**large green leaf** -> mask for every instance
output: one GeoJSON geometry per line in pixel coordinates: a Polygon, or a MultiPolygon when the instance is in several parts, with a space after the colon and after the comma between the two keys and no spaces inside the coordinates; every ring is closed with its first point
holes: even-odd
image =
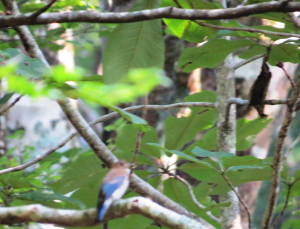
{"type": "Polygon", "coordinates": [[[259,118],[256,119],[251,121],[248,120],[243,118],[244,119],[240,119],[237,121],[236,130],[236,150],[239,151],[247,150],[249,148],[253,145],[256,135],[258,134],[264,129],[271,123],[273,119],[259,118]]]}
{"type": "MultiPolygon", "coordinates": [[[[225,205],[217,205],[208,197],[202,195],[201,193],[201,189],[192,187],[195,196],[198,202],[207,207],[208,208],[202,209],[201,209],[197,206],[195,204],[192,200],[190,193],[187,187],[182,183],[178,180],[173,178],[169,178],[163,182],[163,194],[165,195],[176,202],[182,205],[190,211],[191,211],[198,215],[202,218],[208,221],[213,225],[217,227],[218,225],[219,224],[211,220],[207,217],[206,212],[215,209],[217,209],[225,205]]],[[[226,203],[225,206],[228,206],[228,203],[226,203]]]]}
{"type": "Polygon", "coordinates": [[[286,44],[282,44],[276,46],[271,49],[268,61],[271,65],[275,65],[279,62],[285,62],[298,63],[299,61],[300,52],[298,48],[298,45],[286,44]]]}
{"type": "MultiPolygon", "coordinates": [[[[135,68],[163,67],[164,57],[164,43],[162,33],[161,20],[151,20],[140,22],[123,24],[119,24],[112,33],[108,40],[104,54],[103,62],[104,82],[107,83],[113,83],[118,81],[128,73],[130,69],[135,68]]],[[[159,0],[139,0],[131,10],[134,11],[145,9],[150,9],[159,7],[159,0]]]]}
{"type": "Polygon", "coordinates": [[[241,58],[244,59],[248,59],[254,56],[259,55],[260,55],[266,52],[267,47],[266,46],[258,45],[259,44],[251,46],[247,50],[238,55],[240,59],[241,58]]]}
{"type": "MultiPolygon", "coordinates": [[[[215,124],[216,118],[216,113],[215,109],[211,108],[196,107],[192,107],[191,110],[192,110],[191,114],[187,117],[175,118],[177,117],[169,116],[165,121],[165,134],[166,138],[165,147],[168,149],[181,150],[182,147],[190,141],[194,139],[198,133],[199,133],[203,130],[210,128],[215,124]]],[[[216,93],[211,91],[202,91],[202,92],[191,95],[185,98],[185,102],[210,102],[214,103],[216,100],[216,93]]]]}
{"type": "Polygon", "coordinates": [[[184,72],[189,72],[197,68],[214,68],[219,64],[224,61],[227,56],[242,47],[250,46],[255,44],[255,42],[247,39],[237,40],[214,39],[214,40],[209,41],[199,47],[185,49],[181,55],[179,61],[179,67],[182,68],[184,72]]]}
{"type": "MultiPolygon", "coordinates": [[[[245,150],[249,148],[253,145],[256,135],[262,131],[273,119],[263,119],[259,118],[254,120],[250,121],[246,119],[240,119],[237,121],[236,128],[236,150],[239,151],[245,150]]],[[[199,147],[205,150],[216,150],[217,146],[216,140],[217,134],[217,130],[216,128],[212,128],[199,140],[195,142],[191,145],[185,150],[183,151],[187,154],[190,155],[193,149],[198,146],[199,147]]]]}
{"type": "Polygon", "coordinates": [[[81,155],[75,161],[69,164],[68,168],[64,172],[63,170],[62,179],[56,182],[51,186],[55,192],[65,194],[79,188],[86,187],[100,187],[100,185],[104,176],[109,170],[103,168],[102,163],[99,159],[94,153],[89,152],[81,155]]]}
{"type": "MultiPolygon", "coordinates": [[[[121,149],[123,153],[131,155],[129,157],[129,158],[133,156],[133,152],[135,148],[136,141],[138,133],[138,130],[131,124],[127,124],[122,127],[118,132],[116,139],[116,143],[117,147],[121,149]]],[[[150,126],[150,131],[147,131],[144,135],[141,141],[139,151],[147,155],[158,158],[160,157],[160,150],[149,145],[146,143],[158,143],[158,137],[156,131],[151,127],[150,126]]],[[[145,162],[152,162],[148,158],[144,156],[138,155],[138,161],[145,162]],[[144,158],[145,160],[141,159],[144,158]]]]}

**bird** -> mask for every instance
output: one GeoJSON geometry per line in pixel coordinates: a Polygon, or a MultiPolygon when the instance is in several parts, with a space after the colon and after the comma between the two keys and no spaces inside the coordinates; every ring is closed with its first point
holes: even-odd
{"type": "Polygon", "coordinates": [[[129,185],[129,169],[128,169],[131,164],[124,160],[119,160],[111,165],[110,170],[106,176],[104,177],[102,186],[100,188],[99,194],[98,196],[97,215],[95,222],[96,223],[103,221],[105,215],[108,209],[114,200],[116,200],[121,199],[127,189],[129,185]]]}

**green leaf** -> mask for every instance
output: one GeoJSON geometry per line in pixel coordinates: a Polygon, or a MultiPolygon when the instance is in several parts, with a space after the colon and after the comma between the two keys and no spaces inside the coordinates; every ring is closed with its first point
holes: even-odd
{"type": "Polygon", "coordinates": [[[264,119],[258,118],[254,120],[250,121],[246,119],[242,118],[244,119],[240,119],[237,121],[236,130],[237,131],[236,138],[236,149],[237,151],[241,151],[249,149],[253,144],[256,136],[258,134],[264,129],[271,123],[273,119],[264,119]]]}
{"type": "Polygon", "coordinates": [[[122,109],[118,107],[114,106],[111,106],[108,108],[118,113],[136,126],[136,128],[137,128],[143,131],[147,131],[149,127],[147,125],[147,121],[141,118],[122,109]]]}
{"type": "Polygon", "coordinates": [[[197,68],[214,68],[219,64],[224,61],[227,56],[242,47],[254,45],[256,43],[253,41],[244,39],[238,40],[215,39],[210,41],[209,41],[199,47],[185,49],[182,53],[179,60],[179,67],[183,69],[184,72],[189,72],[197,68]]]}
{"type": "Polygon", "coordinates": [[[147,228],[152,224],[153,220],[150,219],[143,216],[134,214],[127,217],[115,219],[110,221],[109,224],[111,228],[115,228],[130,229],[143,229],[147,228]]]}
{"type": "MultiPolygon", "coordinates": [[[[237,151],[241,151],[245,150],[249,148],[253,145],[256,135],[262,131],[273,119],[263,119],[257,118],[257,119],[250,121],[246,119],[241,119],[237,120],[236,129],[236,149],[237,151]]],[[[200,148],[211,151],[216,150],[217,146],[216,141],[217,134],[217,130],[216,128],[212,128],[200,139],[191,145],[185,150],[183,151],[187,154],[190,155],[193,149],[198,146],[200,148]]]]}
{"type": "Polygon", "coordinates": [[[4,106],[14,94],[15,93],[5,93],[5,95],[1,98],[0,99],[0,106],[2,109],[3,104],[4,106]]]}
{"type": "Polygon", "coordinates": [[[297,45],[287,44],[283,44],[275,46],[271,49],[268,61],[271,65],[275,66],[278,62],[285,62],[298,63],[299,61],[300,52],[297,45]]]}
{"type": "Polygon", "coordinates": [[[211,157],[216,159],[220,162],[223,157],[230,158],[235,156],[236,155],[225,152],[213,152],[202,149],[199,147],[195,147],[192,151],[192,153],[196,155],[196,156],[203,157],[211,157]]]}
{"type": "Polygon", "coordinates": [[[160,85],[168,86],[172,82],[164,76],[162,71],[154,68],[148,69],[134,69],[129,72],[126,78],[126,82],[115,84],[105,85],[99,82],[88,82],[90,81],[82,82],[78,82],[78,89],[81,98],[91,102],[95,102],[103,105],[104,106],[111,106],[120,103],[130,102],[139,96],[143,96],[151,91],[155,86],[160,85]]]}
{"type": "MultiPolygon", "coordinates": [[[[124,151],[133,152],[135,148],[135,145],[137,137],[138,131],[133,125],[129,124],[125,125],[119,130],[115,141],[118,148],[122,149],[124,151]]],[[[150,126],[150,130],[144,134],[140,144],[140,149],[139,151],[145,154],[158,158],[160,157],[160,150],[149,145],[146,143],[158,143],[158,137],[156,131],[151,127],[150,126]]]]}
{"type": "Polygon", "coordinates": [[[52,72],[51,74],[53,78],[56,82],[63,83],[67,81],[79,81],[83,78],[84,72],[85,71],[81,68],[78,68],[78,67],[72,72],[67,71],[63,65],[59,65],[52,68],[52,72]]]}
{"type": "MultiPolygon", "coordinates": [[[[161,20],[152,20],[148,21],[138,22],[133,23],[119,24],[112,33],[109,38],[104,53],[103,64],[104,82],[108,84],[115,83],[121,79],[133,68],[144,68],[155,67],[162,68],[164,63],[164,43],[161,24],[161,20]]],[[[159,0],[139,0],[132,9],[132,11],[147,9],[151,9],[159,7],[159,0]]]]}
{"type": "Polygon", "coordinates": [[[40,59],[36,58],[31,58],[23,54],[19,54],[18,56],[19,62],[18,60],[18,65],[16,70],[16,74],[24,76],[30,79],[37,79],[43,76],[47,69],[47,68],[43,62],[40,59]]]}
{"type": "Polygon", "coordinates": [[[80,155],[74,162],[70,163],[66,170],[62,173],[62,179],[52,184],[51,186],[55,192],[65,194],[75,190],[76,189],[84,187],[100,187],[100,183],[101,183],[104,176],[108,170],[102,167],[102,163],[96,155],[92,152],[88,152],[80,155]]]}
{"type": "Polygon", "coordinates": [[[17,198],[31,200],[37,202],[47,202],[51,201],[60,200],[66,202],[67,202],[78,205],[79,206],[83,209],[85,208],[85,205],[81,202],[73,198],[62,195],[58,193],[50,194],[52,193],[45,193],[38,191],[31,191],[29,192],[21,193],[16,196],[17,198]]]}
{"type": "MultiPolygon", "coordinates": [[[[188,143],[195,138],[197,134],[206,129],[211,128],[215,124],[216,118],[216,113],[215,109],[211,108],[196,107],[192,107],[191,110],[192,110],[191,114],[187,117],[175,118],[177,117],[169,116],[165,121],[165,134],[166,138],[165,147],[168,149],[180,150],[184,145],[188,143]]],[[[216,100],[216,93],[211,91],[202,91],[202,92],[191,95],[185,98],[185,102],[209,102],[214,103],[216,100]]]]}
{"type": "Polygon", "coordinates": [[[205,27],[201,26],[194,22],[189,20],[169,19],[164,18],[164,21],[166,25],[170,28],[173,33],[174,34],[181,39],[191,42],[196,43],[200,43],[207,39],[212,38],[216,36],[218,30],[209,27],[205,27]]]}
{"type": "Polygon", "coordinates": [[[198,147],[207,150],[215,150],[217,147],[216,136],[217,138],[217,130],[216,128],[212,128],[200,139],[192,144],[185,150],[184,149],[184,153],[188,154],[188,155],[192,154],[192,150],[196,147],[198,147]]]}
{"type": "Polygon", "coordinates": [[[252,46],[251,46],[245,51],[238,55],[240,57],[238,58],[247,59],[251,59],[249,58],[253,57],[257,55],[260,55],[266,52],[266,47],[261,45],[254,45],[252,46]]]}

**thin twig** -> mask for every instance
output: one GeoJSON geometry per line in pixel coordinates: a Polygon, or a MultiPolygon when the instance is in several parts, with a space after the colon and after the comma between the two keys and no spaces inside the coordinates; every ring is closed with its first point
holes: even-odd
{"type": "MultiPolygon", "coordinates": [[[[133,168],[135,167],[136,160],[136,157],[138,153],[140,146],[141,141],[143,132],[140,130],[139,129],[136,141],[134,153],[131,165],[131,169],[130,174],[134,173],[133,172],[133,168]]],[[[147,111],[148,100],[148,96],[146,95],[144,98],[144,102],[142,116],[143,119],[146,119],[147,111]]]]}
{"type": "Polygon", "coordinates": [[[193,21],[196,23],[200,25],[205,27],[209,27],[211,28],[223,30],[238,31],[242,31],[254,33],[259,33],[267,35],[272,35],[284,37],[295,37],[300,38],[300,36],[299,34],[295,34],[279,32],[274,32],[260,29],[252,28],[235,27],[231,27],[214,25],[208,23],[197,21],[193,21]]]}
{"type": "Polygon", "coordinates": [[[57,0],[53,0],[51,1],[46,5],[34,13],[30,16],[30,20],[34,20],[35,19],[40,15],[49,9],[56,1],[57,0]]]}
{"type": "Polygon", "coordinates": [[[234,193],[235,193],[239,200],[241,204],[242,204],[246,211],[248,216],[248,228],[251,229],[251,217],[249,209],[247,205],[236,190],[235,188],[227,177],[224,172],[222,173],[221,174],[234,193]]]}
{"type": "Polygon", "coordinates": [[[174,1],[178,8],[183,8],[179,2],[178,0],[174,0],[174,1]]]}
{"type": "Polygon", "coordinates": [[[2,115],[15,105],[22,97],[24,95],[21,95],[17,97],[11,104],[4,108],[5,109],[0,110],[0,115],[2,115]]]}
{"type": "Polygon", "coordinates": [[[283,208],[280,214],[276,219],[274,223],[271,228],[271,229],[273,228],[275,229],[280,221],[282,217],[283,216],[286,209],[288,205],[290,195],[292,186],[293,186],[293,184],[289,184],[291,185],[288,185],[288,189],[286,198],[284,207],[283,208]]]}
{"type": "MultiPolygon", "coordinates": [[[[206,207],[200,203],[198,201],[195,195],[191,186],[188,181],[187,181],[183,178],[176,174],[172,173],[166,169],[163,169],[163,173],[167,173],[168,175],[173,177],[178,180],[182,183],[188,188],[191,198],[193,202],[198,208],[203,210],[207,208],[206,207]]],[[[213,215],[212,215],[210,211],[209,211],[205,213],[207,214],[207,216],[211,219],[215,221],[220,223],[221,221],[221,220],[213,215]]]]}
{"type": "Polygon", "coordinates": [[[48,156],[55,152],[57,150],[62,147],[66,144],[74,137],[78,134],[77,133],[73,133],[62,142],[54,148],[53,148],[49,150],[44,154],[43,155],[38,157],[35,159],[24,164],[13,167],[6,169],[0,170],[0,175],[6,174],[7,173],[20,171],[25,169],[32,165],[33,165],[39,162],[44,159],[48,156]]]}
{"type": "Polygon", "coordinates": [[[253,61],[263,57],[265,55],[263,54],[259,55],[253,57],[246,60],[241,61],[234,65],[234,67],[233,67],[235,70],[253,61]]]}

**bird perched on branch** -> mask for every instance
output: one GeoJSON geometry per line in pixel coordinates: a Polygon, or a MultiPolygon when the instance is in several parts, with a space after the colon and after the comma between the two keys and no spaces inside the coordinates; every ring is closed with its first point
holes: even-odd
{"type": "Polygon", "coordinates": [[[100,189],[99,194],[97,209],[97,217],[95,221],[96,223],[102,221],[108,209],[114,200],[120,199],[124,194],[128,187],[129,183],[129,169],[128,169],[131,164],[130,164],[124,160],[119,161],[112,164],[110,170],[103,180],[103,183],[100,189]]]}

